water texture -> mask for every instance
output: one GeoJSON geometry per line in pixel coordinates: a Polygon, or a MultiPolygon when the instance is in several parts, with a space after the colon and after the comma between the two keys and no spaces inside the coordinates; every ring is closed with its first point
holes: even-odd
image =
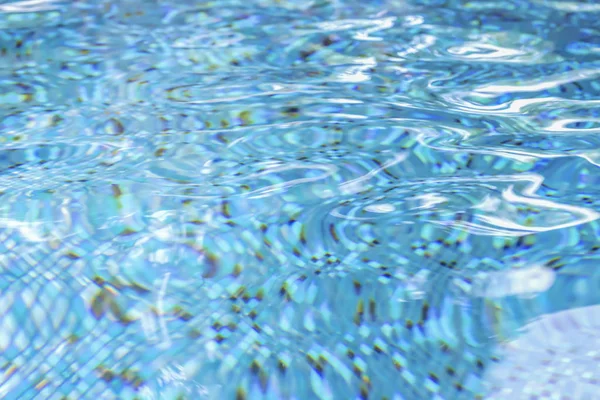
{"type": "Polygon", "coordinates": [[[47,399],[396,399],[597,399],[600,392],[600,202],[600,5],[595,1],[506,0],[498,1],[413,0],[218,0],[26,0],[0,2],[0,398],[8,400],[47,399]]]}

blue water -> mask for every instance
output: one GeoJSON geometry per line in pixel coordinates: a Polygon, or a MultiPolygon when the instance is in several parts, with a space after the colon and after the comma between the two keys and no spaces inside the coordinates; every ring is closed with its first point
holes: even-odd
{"type": "Polygon", "coordinates": [[[600,399],[600,135],[600,4],[594,1],[532,0],[475,1],[431,0],[231,0],[209,1],[171,0],[0,0],[0,398],[8,400],[47,399],[258,399],[321,400],[600,399]]]}

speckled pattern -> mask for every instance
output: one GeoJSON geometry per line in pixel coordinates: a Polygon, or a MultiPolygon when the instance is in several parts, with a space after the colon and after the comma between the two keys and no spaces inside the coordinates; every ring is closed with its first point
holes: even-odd
{"type": "Polygon", "coordinates": [[[27,0],[0,2],[0,398],[8,400],[50,399],[419,400],[597,399],[600,388],[599,272],[600,108],[600,6],[593,1],[314,0],[304,1],[252,0],[27,0]]]}

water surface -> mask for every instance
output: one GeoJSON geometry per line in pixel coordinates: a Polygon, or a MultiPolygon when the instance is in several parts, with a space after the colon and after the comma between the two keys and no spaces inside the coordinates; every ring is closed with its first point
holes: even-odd
{"type": "Polygon", "coordinates": [[[599,193],[600,189],[600,6],[593,1],[314,0],[310,1],[244,0],[197,1],[177,0],[26,0],[0,2],[0,396],[4,399],[407,399],[595,399],[600,391],[599,193]]]}

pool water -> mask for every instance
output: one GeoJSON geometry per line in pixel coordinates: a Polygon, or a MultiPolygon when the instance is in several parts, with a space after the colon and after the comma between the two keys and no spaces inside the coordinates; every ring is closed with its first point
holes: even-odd
{"type": "Polygon", "coordinates": [[[596,1],[530,0],[475,1],[441,0],[231,0],[209,1],[169,0],[0,0],[0,398],[8,400],[47,399],[320,399],[436,399],[599,399],[600,387],[600,43],[600,6],[596,1]]]}

